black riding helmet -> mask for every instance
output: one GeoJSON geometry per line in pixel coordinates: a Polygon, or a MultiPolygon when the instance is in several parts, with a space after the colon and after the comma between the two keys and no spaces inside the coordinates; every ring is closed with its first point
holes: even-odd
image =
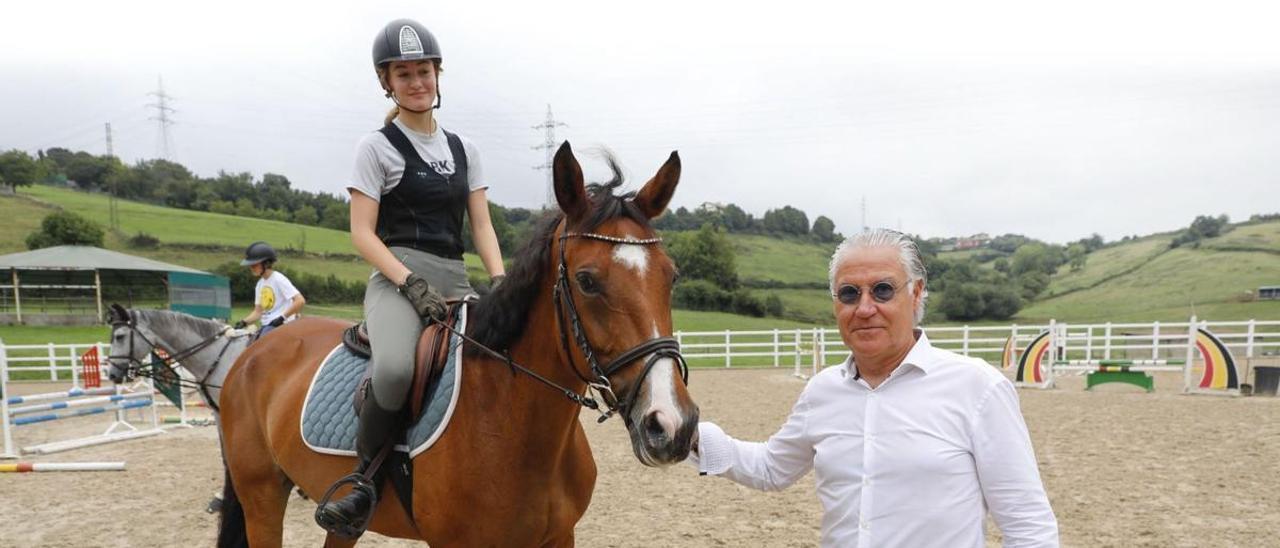
{"type": "MultiPolygon", "coordinates": [[[[387,24],[375,37],[372,49],[372,57],[375,70],[379,69],[392,62],[399,61],[434,60],[438,63],[442,60],[439,44],[433,35],[422,24],[410,19],[397,19],[387,24]]],[[[438,109],[441,104],[441,94],[437,83],[436,95],[437,103],[431,108],[438,109]]],[[[388,84],[383,84],[386,96],[395,100],[388,84]]]]}
{"type": "Polygon", "coordinates": [[[249,245],[245,253],[245,258],[239,263],[243,266],[248,266],[261,263],[265,261],[269,261],[268,266],[277,260],[277,255],[275,251],[269,244],[264,241],[258,241],[249,245]]]}

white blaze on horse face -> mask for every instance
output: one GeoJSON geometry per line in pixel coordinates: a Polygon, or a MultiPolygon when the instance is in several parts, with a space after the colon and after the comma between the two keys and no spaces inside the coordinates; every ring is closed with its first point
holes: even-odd
{"type": "MultiPolygon", "coordinates": [[[[674,382],[674,360],[664,356],[658,360],[648,375],[649,387],[649,407],[645,413],[658,412],[658,420],[670,437],[674,437],[676,431],[684,421],[676,400],[676,388],[674,382]]],[[[661,335],[655,323],[652,334],[653,338],[659,338],[661,335]]]]}
{"type": "MultiPolygon", "coordinates": [[[[643,275],[647,269],[648,257],[648,253],[647,246],[636,244],[620,244],[615,246],[613,256],[615,261],[637,272],[637,274],[643,275]]],[[[627,235],[626,240],[637,240],[633,236],[627,235]]]]}

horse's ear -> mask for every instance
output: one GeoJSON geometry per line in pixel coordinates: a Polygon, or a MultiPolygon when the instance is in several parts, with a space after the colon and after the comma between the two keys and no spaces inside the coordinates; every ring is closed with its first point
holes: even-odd
{"type": "Polygon", "coordinates": [[[127,322],[129,317],[127,312],[119,303],[112,303],[109,307],[109,311],[108,316],[110,320],[115,321],[127,322]]]}
{"type": "Polygon", "coordinates": [[[666,162],[661,166],[656,175],[643,186],[634,199],[634,203],[647,218],[652,219],[661,215],[670,201],[678,184],[681,172],[681,163],[677,152],[673,151],[666,162]]]}
{"type": "Polygon", "coordinates": [[[552,166],[555,195],[560,208],[571,223],[578,220],[587,214],[590,208],[584,184],[583,172],[572,151],[569,142],[565,141],[555,154],[552,166]]]}

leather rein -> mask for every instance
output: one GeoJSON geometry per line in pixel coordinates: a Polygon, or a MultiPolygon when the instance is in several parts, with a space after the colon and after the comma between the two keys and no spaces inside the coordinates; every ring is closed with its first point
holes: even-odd
{"type": "MultiPolygon", "coordinates": [[[[124,372],[127,378],[136,375],[154,377],[154,372],[148,371],[154,364],[145,364],[135,357],[134,336],[140,337],[153,349],[152,354],[160,359],[161,363],[171,370],[182,360],[192,356],[210,346],[220,338],[224,338],[224,333],[220,332],[176,353],[171,353],[146,336],[138,327],[131,311],[126,310],[127,320],[120,318],[111,321],[112,330],[122,327],[127,327],[130,333],[128,354],[123,356],[112,354],[108,356],[108,362],[113,364],[117,361],[125,361],[128,365],[124,372]],[[161,357],[155,353],[155,348],[166,352],[166,357],[161,357]]],[[[179,375],[174,375],[179,386],[199,389],[214,412],[219,412],[218,402],[212,398],[209,388],[221,388],[206,381],[218,369],[219,363],[232,342],[229,337],[203,377],[194,382],[185,380],[179,375]]]]}
{"type": "Polygon", "coordinates": [[[678,340],[672,337],[661,337],[647,340],[622,353],[604,366],[600,365],[584,328],[570,288],[565,247],[570,238],[591,239],[617,245],[653,245],[662,242],[661,237],[640,240],[619,238],[600,234],[567,232],[559,236],[560,248],[557,278],[553,291],[559,335],[563,352],[568,359],[570,369],[588,385],[588,392],[595,391],[604,402],[605,410],[601,411],[599,402],[587,394],[580,394],[549,379],[512,360],[508,353],[496,351],[463,334],[440,320],[431,319],[470,344],[507,364],[514,372],[518,371],[559,392],[577,404],[602,413],[597,422],[603,422],[619,411],[623,412],[624,421],[630,425],[630,418],[626,413],[634,403],[642,383],[659,360],[663,358],[671,358],[680,369],[682,381],[688,385],[688,366],[680,351],[678,340]],[[609,377],[645,355],[649,355],[642,372],[624,400],[620,400],[614,392],[609,377]],[[573,356],[568,340],[570,331],[586,359],[591,376],[584,375],[573,356]]]}

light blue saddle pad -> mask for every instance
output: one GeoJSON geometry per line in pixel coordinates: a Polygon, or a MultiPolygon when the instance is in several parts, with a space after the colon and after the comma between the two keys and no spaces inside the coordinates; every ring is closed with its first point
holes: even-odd
{"type": "MultiPolygon", "coordinates": [[[[352,404],[356,386],[365,372],[368,360],[352,353],[342,344],[338,344],[327,356],[318,369],[308,390],[301,418],[303,442],[310,448],[319,453],[348,456],[356,456],[355,442],[358,420],[352,404]]],[[[455,335],[450,337],[448,357],[440,379],[425,398],[422,412],[416,424],[408,431],[405,444],[395,447],[413,457],[430,447],[443,433],[456,406],[461,378],[462,340],[455,335]]],[[[466,306],[458,307],[460,317],[455,328],[464,332],[466,324],[466,306]]]]}

